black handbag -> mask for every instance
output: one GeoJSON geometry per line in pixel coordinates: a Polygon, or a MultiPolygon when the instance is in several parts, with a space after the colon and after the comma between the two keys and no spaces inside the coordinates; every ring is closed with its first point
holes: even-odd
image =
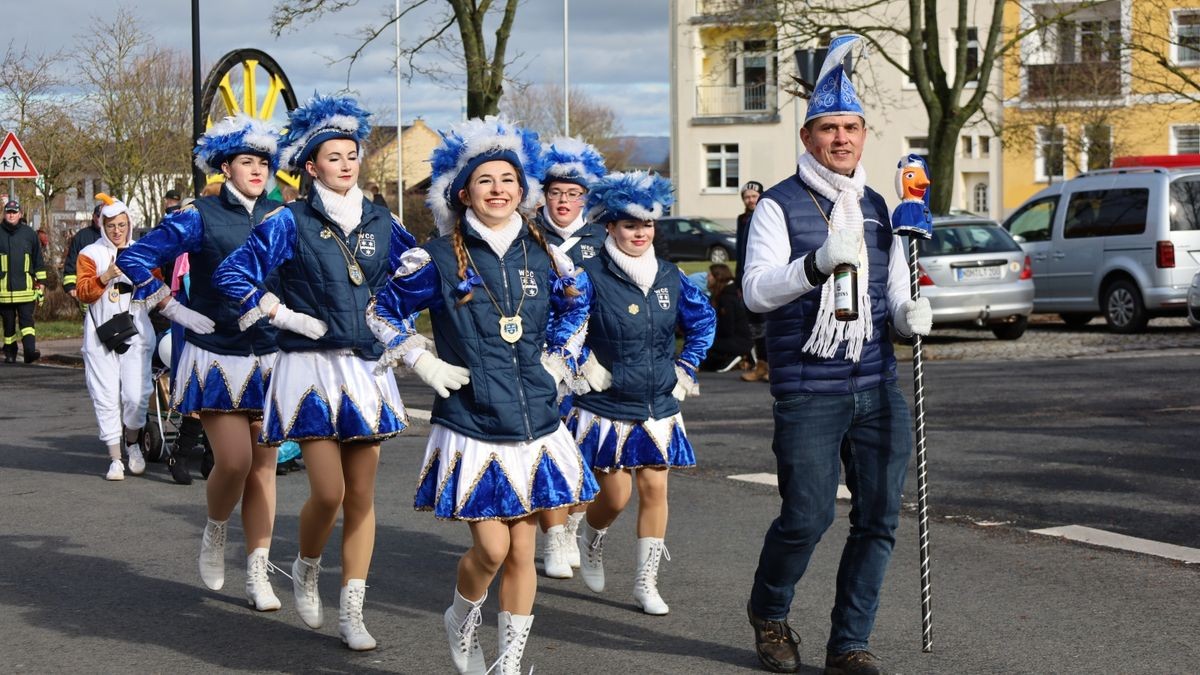
{"type": "Polygon", "coordinates": [[[96,334],[101,343],[109,350],[121,354],[125,353],[129,347],[129,340],[138,333],[131,314],[127,310],[117,314],[96,328],[96,334]]]}

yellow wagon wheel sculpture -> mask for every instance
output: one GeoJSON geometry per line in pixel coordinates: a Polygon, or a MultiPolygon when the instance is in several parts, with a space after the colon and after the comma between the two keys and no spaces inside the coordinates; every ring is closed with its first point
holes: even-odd
{"type": "MultiPolygon", "coordinates": [[[[205,129],[227,116],[242,113],[266,121],[272,121],[281,129],[286,126],[287,112],[297,107],[297,98],[283,70],[274,59],[260,49],[244,48],[229,52],[220,59],[205,80],[201,97],[202,113],[206,115],[205,129]]],[[[278,180],[295,188],[299,186],[299,177],[281,170],[275,174],[278,180]]],[[[206,178],[209,183],[223,180],[218,174],[206,178]]]]}

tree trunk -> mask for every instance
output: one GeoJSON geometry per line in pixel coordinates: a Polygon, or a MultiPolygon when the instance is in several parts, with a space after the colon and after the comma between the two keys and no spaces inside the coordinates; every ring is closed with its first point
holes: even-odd
{"type": "Polygon", "coordinates": [[[951,207],[954,189],[957,145],[957,139],[964,124],[954,121],[948,121],[944,117],[938,124],[931,124],[929,139],[929,152],[928,161],[930,173],[931,188],[930,211],[938,215],[948,214],[951,207]]]}

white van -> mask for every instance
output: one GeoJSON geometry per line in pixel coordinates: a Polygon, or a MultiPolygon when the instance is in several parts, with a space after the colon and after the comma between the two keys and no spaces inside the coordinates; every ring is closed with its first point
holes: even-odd
{"type": "Polygon", "coordinates": [[[1030,256],[1036,281],[1033,311],[1059,313],[1068,325],[1081,326],[1102,312],[1111,330],[1122,333],[1140,332],[1152,316],[1185,314],[1190,281],[1200,268],[1200,167],[1173,169],[1154,167],[1134,167],[1092,171],[1041,190],[1004,221],[1004,226],[1030,256]]]}

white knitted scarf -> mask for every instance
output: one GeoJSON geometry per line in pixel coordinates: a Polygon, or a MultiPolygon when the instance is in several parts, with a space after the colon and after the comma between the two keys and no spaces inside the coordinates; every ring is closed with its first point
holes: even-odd
{"type": "Polygon", "coordinates": [[[619,269],[625,272],[644,294],[647,295],[656,278],[658,269],[657,260],[652,247],[639,256],[630,256],[619,249],[613,238],[609,237],[605,241],[605,249],[619,269]]]}
{"type": "Polygon", "coordinates": [[[515,239],[519,234],[523,218],[515,212],[510,216],[507,223],[495,229],[489,227],[480,221],[472,209],[466,208],[465,219],[472,230],[486,242],[498,258],[503,258],[515,239]]]}
{"type": "MultiPolygon", "coordinates": [[[[874,336],[868,284],[869,274],[865,242],[860,244],[858,271],[858,318],[853,321],[839,321],[834,314],[834,284],[832,278],[822,285],[820,306],[812,334],[803,347],[804,351],[823,358],[834,358],[841,342],[846,341],[845,357],[854,362],[860,361],[863,345],[874,336]]],[[[860,162],[851,177],[838,174],[821,165],[811,154],[807,153],[798,158],[798,175],[807,186],[833,203],[832,211],[828,216],[829,228],[857,231],[863,242],[864,220],[860,202],[864,195],[866,182],[866,173],[860,162]]]]}
{"type": "Polygon", "coordinates": [[[339,194],[326,186],[318,180],[313,180],[313,187],[319,196],[326,213],[339,227],[346,236],[361,223],[362,217],[364,196],[362,190],[356,185],[352,186],[344,195],[339,194]]]}
{"type": "Polygon", "coordinates": [[[558,226],[551,217],[549,206],[543,206],[543,213],[545,222],[551,230],[565,240],[571,238],[585,223],[583,211],[581,210],[574,220],[564,228],[558,226]]]}
{"type": "Polygon", "coordinates": [[[253,214],[253,210],[256,199],[248,197],[242,193],[233,185],[231,181],[226,181],[225,187],[246,210],[248,214],[253,214]]]}

